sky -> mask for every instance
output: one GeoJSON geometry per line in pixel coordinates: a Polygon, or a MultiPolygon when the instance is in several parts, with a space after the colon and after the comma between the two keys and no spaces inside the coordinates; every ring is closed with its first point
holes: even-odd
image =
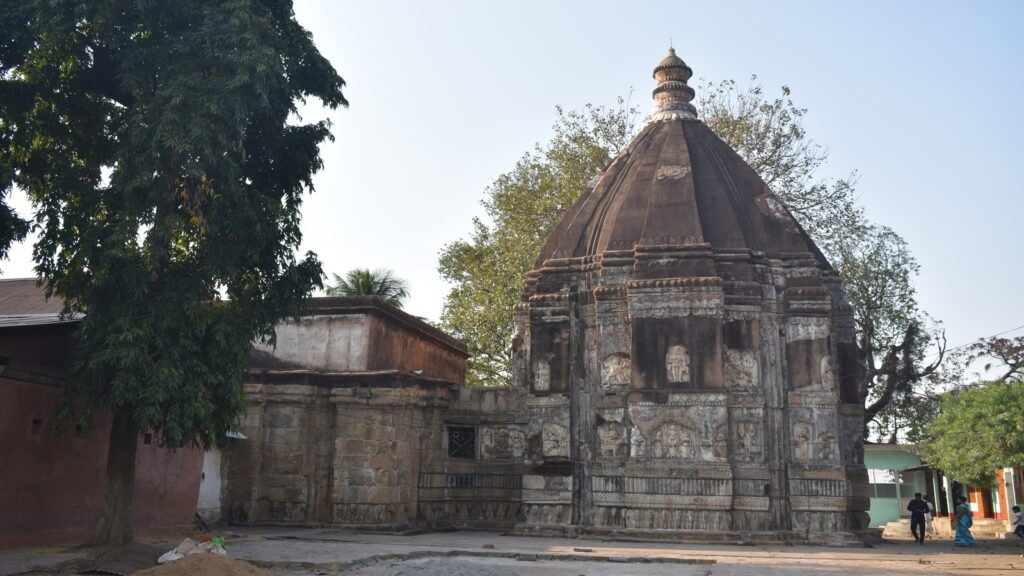
{"type": "MultiPolygon", "coordinates": [[[[805,123],[809,136],[829,150],[831,159],[821,175],[843,177],[857,171],[859,200],[874,221],[892,227],[908,241],[922,268],[915,282],[921,308],[943,323],[951,346],[1010,330],[1024,335],[1024,271],[1020,228],[1024,214],[1021,95],[1024,91],[1020,60],[1024,52],[1024,2],[639,2],[568,1],[462,2],[296,0],[297,18],[346,81],[350,108],[331,111],[312,103],[302,109],[303,120],[331,119],[335,141],[321,147],[324,165],[303,208],[303,249],[317,252],[327,271],[341,274],[355,267],[390,268],[410,282],[409,313],[438,320],[448,288],[437,272],[437,256],[445,244],[467,236],[486,187],[538,142],[548,141],[557,105],[576,110],[588,103],[613,105],[619,95],[649,111],[653,69],[671,43],[700,79],[746,81],[755,73],[771,95],[787,84],[797,105],[808,109],[805,123]]],[[[32,276],[30,241],[14,248],[9,261],[0,265],[5,278],[32,276]]],[[[26,217],[32,210],[23,197],[15,196],[14,204],[26,217]]]]}

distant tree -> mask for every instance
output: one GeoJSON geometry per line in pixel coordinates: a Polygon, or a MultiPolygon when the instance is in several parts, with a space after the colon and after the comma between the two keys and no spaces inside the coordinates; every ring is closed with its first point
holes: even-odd
{"type": "Polygon", "coordinates": [[[443,278],[452,283],[441,318],[442,326],[467,343],[471,356],[468,362],[468,382],[472,385],[504,385],[511,379],[511,343],[514,331],[513,308],[520,298],[526,273],[530,270],[549,232],[585,188],[587,182],[608,166],[617,153],[628,144],[634,134],[639,112],[620,99],[617,108],[588,105],[581,111],[565,111],[558,106],[553,138],[520,158],[511,171],[501,175],[485,191],[484,207],[487,219],[474,218],[470,238],[447,244],[441,252],[439,270],[443,278]]]}
{"type": "Polygon", "coordinates": [[[827,252],[834,243],[852,233],[860,232],[867,224],[855,197],[856,173],[840,179],[819,176],[819,170],[828,163],[828,151],[809,138],[802,123],[808,109],[795,106],[788,86],[782,86],[779,96],[769,97],[755,75],[748,84],[740,87],[733,79],[715,83],[702,79],[696,89],[696,106],[704,123],[735,150],[754,169],[775,195],[779,197],[820,247],[827,252]]]}
{"type": "Polygon", "coordinates": [[[858,345],[865,368],[860,386],[865,404],[865,424],[877,437],[895,441],[900,436],[913,440],[919,436],[923,425],[938,411],[934,377],[942,364],[945,341],[934,322],[919,309],[912,280],[920,268],[906,241],[890,228],[871,224],[855,201],[856,174],[840,179],[822,178],[817,173],[828,161],[828,151],[809,138],[802,123],[807,110],[792,103],[789,87],[783,86],[779,97],[769,98],[755,76],[747,87],[740,87],[731,79],[716,84],[704,81],[697,91],[697,106],[705,123],[746,161],[785,204],[829,260],[841,280],[854,309],[858,345]],[[932,362],[925,362],[927,350],[936,349],[932,362]]]}
{"type": "Polygon", "coordinates": [[[330,296],[377,296],[399,309],[403,308],[404,302],[409,294],[408,286],[406,280],[395,276],[394,272],[388,269],[379,269],[372,271],[368,269],[357,269],[348,272],[344,278],[333,273],[334,285],[327,288],[326,292],[330,296]]]}
{"type": "Polygon", "coordinates": [[[829,241],[831,263],[839,274],[854,312],[858,347],[864,367],[861,389],[865,407],[865,422],[880,440],[894,442],[900,439],[915,441],[920,438],[924,425],[939,411],[935,376],[942,363],[946,340],[937,331],[933,321],[919,309],[912,281],[920,269],[905,240],[889,228],[867,224],[829,241]],[[939,352],[929,357],[928,352],[934,347],[939,352]]]}
{"type": "Polygon", "coordinates": [[[967,389],[955,390],[944,395],[941,402],[941,412],[927,427],[925,440],[921,445],[922,458],[930,465],[941,469],[951,477],[964,482],[976,484],[988,484],[997,468],[1024,466],[1024,421],[1021,417],[1021,410],[1024,405],[1024,383],[1019,380],[1011,381],[1003,380],[979,384],[967,389]]]}
{"type": "Polygon", "coordinates": [[[1013,383],[1019,383],[1024,382],[1024,336],[1009,338],[996,336],[982,339],[966,348],[963,362],[968,365],[980,361],[984,361],[983,367],[986,372],[995,370],[998,375],[998,380],[1013,383]]]}
{"type": "Polygon", "coordinates": [[[345,104],[342,80],[295,19],[290,0],[137,2],[50,0],[28,0],[5,4],[0,22],[0,164],[12,167],[14,184],[26,190],[35,208],[39,239],[34,248],[35,266],[49,294],[61,297],[69,310],[86,312],[78,328],[63,410],[64,418],[88,425],[96,411],[107,408],[113,415],[106,473],[106,504],[94,544],[123,544],[132,541],[131,516],[136,444],[141,431],[151,432],[165,446],[213,445],[233,426],[242,408],[242,386],[248,352],[254,339],[272,341],[278,320],[298,313],[301,299],[322,285],[322,269],[314,253],[297,260],[295,253],[301,241],[299,206],[321,164],[318,144],[331,136],[326,123],[298,124],[296,103],[313,96],[332,108],[345,104]]]}

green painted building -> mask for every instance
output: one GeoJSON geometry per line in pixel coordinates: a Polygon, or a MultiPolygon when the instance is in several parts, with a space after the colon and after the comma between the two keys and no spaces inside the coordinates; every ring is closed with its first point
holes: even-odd
{"type": "Polygon", "coordinates": [[[935,495],[940,494],[941,486],[936,484],[937,478],[933,471],[923,466],[921,460],[913,451],[913,446],[888,444],[866,444],[865,449],[864,462],[868,472],[870,487],[870,507],[868,511],[870,518],[870,526],[877,527],[897,519],[906,514],[906,507],[917,491],[933,498],[933,502],[937,502],[935,495]]]}

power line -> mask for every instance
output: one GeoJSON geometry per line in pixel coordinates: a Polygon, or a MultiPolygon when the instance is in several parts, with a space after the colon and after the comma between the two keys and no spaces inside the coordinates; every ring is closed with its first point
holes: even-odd
{"type": "MultiPolygon", "coordinates": [[[[978,338],[974,341],[959,345],[951,348],[947,348],[943,353],[948,353],[958,349],[973,345],[978,341],[996,337],[1013,332],[1024,328],[1024,324],[989,336],[978,338]]],[[[926,356],[927,359],[938,355],[938,352],[926,356]]]]}

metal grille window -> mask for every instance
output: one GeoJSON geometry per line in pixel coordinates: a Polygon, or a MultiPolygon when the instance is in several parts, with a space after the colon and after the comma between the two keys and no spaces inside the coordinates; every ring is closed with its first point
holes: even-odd
{"type": "Polygon", "coordinates": [[[459,458],[474,459],[476,456],[476,429],[473,427],[448,427],[448,456],[454,458],[459,458]]]}

